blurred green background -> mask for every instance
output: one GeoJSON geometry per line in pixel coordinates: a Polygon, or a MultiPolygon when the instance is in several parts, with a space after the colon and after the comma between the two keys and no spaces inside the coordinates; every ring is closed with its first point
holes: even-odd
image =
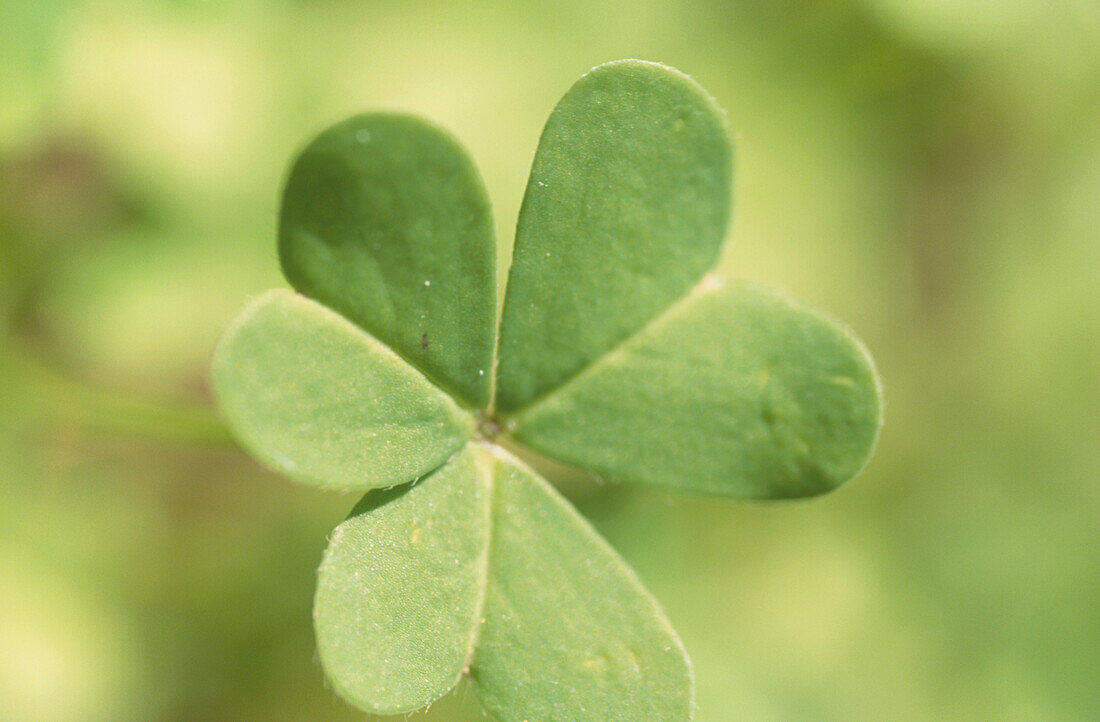
{"type": "MultiPolygon", "coordinates": [[[[310,614],[315,569],[328,535],[356,498],[296,488],[221,442],[206,383],[210,352],[223,326],[257,291],[282,285],[274,245],[278,190],[291,154],[327,123],[369,108],[419,112],[457,133],[477,159],[495,203],[503,264],[540,127],[559,96],[589,67],[622,56],[664,61],[696,77],[727,109],[738,140],[736,217],[724,270],[778,285],[848,321],[870,345],[885,379],[887,418],[877,454],[863,474],[830,496],[794,504],[740,504],[566,479],[564,489],[640,573],[667,610],[696,664],[700,720],[1077,720],[1100,714],[1100,65],[1100,5],[1091,0],[954,0],[587,2],[110,1],[4,0],[0,6],[0,714],[3,720],[362,720],[326,689],[313,648],[310,614]]],[[[483,720],[472,691],[462,687],[415,720],[483,720]]]]}

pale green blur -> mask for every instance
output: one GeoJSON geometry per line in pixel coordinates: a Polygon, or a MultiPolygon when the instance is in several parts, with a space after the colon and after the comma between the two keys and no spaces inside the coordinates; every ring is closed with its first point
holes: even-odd
{"type": "MultiPolygon", "coordinates": [[[[860,2],[400,2],[240,2],[3,0],[0,7],[0,716],[6,720],[363,719],[326,689],[315,655],[310,615],[315,573],[327,536],[357,499],[294,486],[234,450],[207,411],[209,357],[221,329],[254,294],[283,284],[275,253],[276,199],[291,156],[325,124],[367,109],[417,112],[453,131],[468,147],[487,180],[505,260],[541,123],[572,81],[595,64],[625,56],[662,61],[693,75],[727,110],[738,141],[735,221],[723,271],[778,286],[848,322],[873,350],[888,400],[879,450],[863,474],[826,497],[801,502],[750,504],[613,488],[559,474],[562,487],[633,565],[666,609],[695,663],[699,720],[1077,720],[1100,709],[1100,281],[1100,5],[1087,0],[864,0],[860,2]]],[[[415,720],[482,720],[474,694],[462,687],[415,720]]]]}

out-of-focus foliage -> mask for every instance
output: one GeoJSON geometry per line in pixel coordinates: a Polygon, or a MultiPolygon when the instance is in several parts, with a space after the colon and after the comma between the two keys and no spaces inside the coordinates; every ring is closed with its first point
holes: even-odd
{"type": "MultiPolygon", "coordinates": [[[[693,75],[725,105],[738,140],[737,211],[723,272],[776,284],[850,322],[873,350],[887,387],[886,423],[876,457],[860,477],[830,496],[804,503],[748,506],[562,478],[562,487],[638,571],[683,637],[697,669],[698,719],[1080,719],[1100,706],[1100,561],[1095,529],[1100,510],[1100,287],[1093,272],[1100,264],[1100,8],[1084,0],[864,0],[860,2],[395,2],[179,2],[8,0],[0,4],[0,472],[0,715],[7,719],[359,719],[325,688],[314,654],[309,605],[325,536],[354,500],[292,487],[228,448],[144,436],[219,438],[206,416],[206,370],[216,337],[247,296],[279,284],[274,218],[287,157],[330,121],[370,108],[410,110],[450,128],[477,158],[494,204],[498,235],[509,240],[542,121],[576,75],[605,60],[636,56],[666,62],[693,75]],[[169,421],[146,406],[149,394],[173,401],[169,421]]],[[[421,719],[483,719],[473,696],[460,689],[421,719]]]]}

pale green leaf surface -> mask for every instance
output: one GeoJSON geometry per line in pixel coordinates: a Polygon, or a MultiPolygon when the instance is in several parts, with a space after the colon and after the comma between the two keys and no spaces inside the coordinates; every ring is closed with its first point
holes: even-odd
{"type": "Polygon", "coordinates": [[[557,390],[507,421],[516,439],[548,455],[614,479],[738,497],[767,498],[808,496],[830,490],[856,474],[869,458],[877,436],[881,414],[881,396],[872,362],[862,345],[841,326],[771,290],[710,275],[691,294],[643,330],[557,390]]]}
{"type": "Polygon", "coordinates": [[[378,338],[468,405],[480,407],[488,404],[496,319],[496,246],[489,202],[480,176],[463,148],[448,133],[418,118],[393,113],[355,116],[324,131],[299,155],[286,182],[279,226],[279,253],[284,272],[293,287],[343,314],[378,338]]]}
{"type": "Polygon", "coordinates": [[[624,561],[546,481],[499,449],[480,447],[491,463],[494,489],[492,506],[493,532],[482,627],[470,673],[480,700],[488,711],[503,720],[689,720],[693,710],[693,676],[685,650],[661,610],[624,561]]]}
{"type": "Polygon", "coordinates": [[[538,146],[519,219],[502,321],[496,406],[502,411],[513,411],[560,384],[633,333],[685,293],[717,262],[731,213],[732,149],[724,113],[697,83],[674,69],[643,61],[620,61],[596,67],[569,90],[549,117],[538,146]]]}
{"type": "Polygon", "coordinates": [[[473,432],[473,420],[453,400],[383,344],[332,310],[288,290],[267,292],[251,304],[225,334],[214,356],[213,384],[222,413],[243,446],[269,466],[300,482],[335,488],[375,488],[404,483],[431,472],[462,447],[473,432]]]}
{"type": "Polygon", "coordinates": [[[367,711],[385,714],[414,710],[434,701],[455,686],[469,660],[479,624],[490,529],[489,479],[482,471],[476,454],[469,446],[436,471],[415,484],[369,492],[333,534],[319,570],[313,618],[321,663],[335,690],[347,701],[367,711]]]}

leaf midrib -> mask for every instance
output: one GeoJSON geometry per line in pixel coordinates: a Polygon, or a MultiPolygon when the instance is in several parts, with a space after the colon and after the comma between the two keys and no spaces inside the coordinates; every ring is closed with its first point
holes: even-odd
{"type": "MultiPolygon", "coordinates": [[[[717,292],[726,286],[728,278],[714,271],[707,271],[693,287],[632,332],[622,338],[600,355],[574,371],[552,387],[535,396],[519,406],[500,415],[501,421],[514,423],[518,417],[552,397],[582,377],[593,373],[611,358],[619,353],[635,339],[645,334],[666,321],[684,306],[709,293],[717,292]]],[[[513,424],[505,423],[504,427],[510,431],[514,430],[513,424]]]]}
{"type": "Polygon", "coordinates": [[[487,534],[484,550],[482,556],[482,567],[480,577],[480,593],[476,605],[473,619],[474,629],[459,676],[470,676],[474,657],[481,638],[486,603],[489,591],[490,575],[495,523],[495,481],[496,453],[495,445],[488,441],[480,440],[472,440],[466,443],[471,446],[475,457],[475,464],[479,474],[483,474],[484,486],[487,496],[484,506],[487,534]]]}

